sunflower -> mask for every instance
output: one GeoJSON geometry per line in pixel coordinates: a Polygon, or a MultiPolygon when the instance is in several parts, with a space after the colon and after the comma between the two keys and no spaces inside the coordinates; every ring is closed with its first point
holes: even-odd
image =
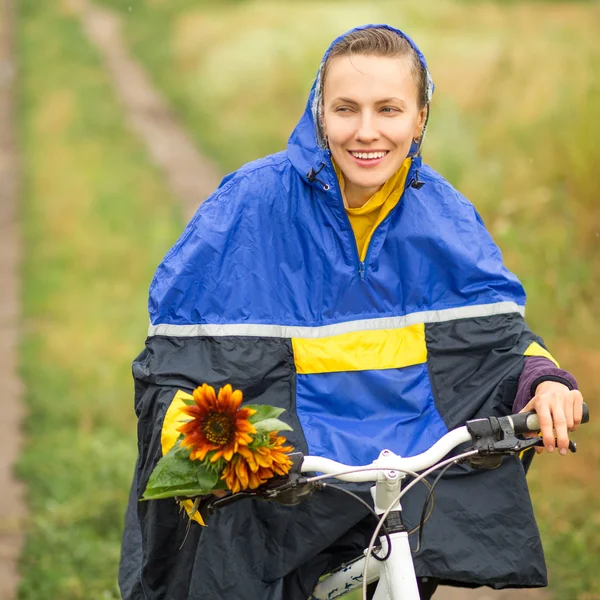
{"type": "Polygon", "coordinates": [[[230,462],[225,467],[221,479],[225,481],[228,488],[234,493],[248,489],[255,489],[273,477],[274,473],[271,469],[259,467],[254,473],[250,468],[247,462],[240,454],[236,454],[230,462]]]}
{"type": "Polygon", "coordinates": [[[256,429],[248,420],[256,411],[250,408],[240,408],[243,397],[241,390],[233,390],[230,383],[221,388],[217,397],[213,387],[205,384],[194,389],[193,396],[195,404],[183,407],[181,411],[193,418],[177,429],[185,435],[180,445],[191,448],[190,460],[204,460],[208,452],[215,451],[209,461],[215,462],[222,457],[229,462],[239,449],[253,442],[252,434],[256,433],[256,429]]]}
{"type": "Polygon", "coordinates": [[[294,450],[292,446],[284,446],[286,439],[282,436],[277,436],[277,432],[270,432],[267,444],[256,448],[251,448],[246,445],[238,447],[238,452],[225,467],[221,479],[225,481],[229,489],[234,493],[247,489],[255,489],[276,475],[286,475],[291,468],[292,462],[286,454],[294,450]]]}

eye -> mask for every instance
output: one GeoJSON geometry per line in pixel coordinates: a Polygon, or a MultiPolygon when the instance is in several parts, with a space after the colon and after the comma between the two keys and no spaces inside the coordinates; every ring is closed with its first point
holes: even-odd
{"type": "Polygon", "coordinates": [[[399,108],[391,106],[385,106],[380,109],[381,113],[388,114],[393,114],[402,112],[399,108]]]}
{"type": "Polygon", "coordinates": [[[341,107],[336,107],[334,110],[334,112],[343,113],[347,113],[352,111],[352,109],[350,107],[346,106],[339,106],[341,107]]]}

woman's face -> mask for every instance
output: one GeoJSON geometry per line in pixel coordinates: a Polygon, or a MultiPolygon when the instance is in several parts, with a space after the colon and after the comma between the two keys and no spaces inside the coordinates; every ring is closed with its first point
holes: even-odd
{"type": "Polygon", "coordinates": [[[328,141],[332,156],[344,175],[346,197],[350,206],[362,206],[399,168],[408,155],[413,139],[419,137],[425,120],[426,108],[420,109],[418,103],[418,89],[411,71],[411,61],[409,57],[391,58],[373,56],[353,55],[334,58],[328,66],[324,83],[323,98],[323,125],[328,141]]]}

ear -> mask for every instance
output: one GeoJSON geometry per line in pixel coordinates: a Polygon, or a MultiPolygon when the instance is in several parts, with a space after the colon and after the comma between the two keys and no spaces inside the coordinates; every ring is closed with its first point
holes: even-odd
{"type": "Polygon", "coordinates": [[[419,112],[416,129],[415,130],[415,138],[417,139],[421,137],[423,133],[423,129],[426,121],[427,113],[427,106],[424,106],[419,112]]]}

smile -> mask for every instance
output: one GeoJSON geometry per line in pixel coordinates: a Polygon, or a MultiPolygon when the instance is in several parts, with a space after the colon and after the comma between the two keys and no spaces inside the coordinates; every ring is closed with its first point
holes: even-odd
{"type": "Polygon", "coordinates": [[[389,151],[364,152],[349,151],[352,156],[358,159],[365,160],[371,160],[380,159],[386,156],[389,151]]]}

